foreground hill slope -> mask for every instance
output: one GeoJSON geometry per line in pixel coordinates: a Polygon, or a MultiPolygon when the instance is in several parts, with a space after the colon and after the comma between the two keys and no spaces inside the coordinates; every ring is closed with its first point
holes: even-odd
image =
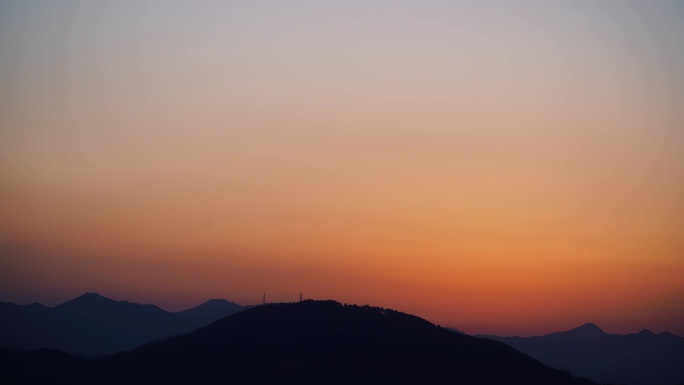
{"type": "Polygon", "coordinates": [[[65,363],[57,368],[53,365],[44,370],[39,370],[42,364],[39,359],[32,362],[28,352],[21,357],[11,356],[13,368],[25,368],[23,372],[16,369],[9,370],[15,383],[39,383],[47,378],[70,383],[137,384],[159,383],[170,384],[214,384],[225,383],[258,384],[285,383],[310,384],[538,384],[572,385],[593,384],[589,381],[573,378],[567,373],[550,368],[502,343],[454,333],[414,316],[389,310],[364,306],[343,305],[333,301],[306,301],[298,303],[262,305],[232,315],[191,333],[141,347],[133,351],[100,358],[73,361],[54,352],[44,352],[42,356],[53,356],[65,363]]]}
{"type": "Polygon", "coordinates": [[[508,344],[550,366],[570,371],[576,375],[592,379],[596,381],[634,385],[677,385],[684,384],[684,338],[667,333],[656,334],[647,330],[632,334],[623,335],[606,333],[594,324],[586,324],[572,330],[533,337],[508,337],[486,336],[508,344]]]}

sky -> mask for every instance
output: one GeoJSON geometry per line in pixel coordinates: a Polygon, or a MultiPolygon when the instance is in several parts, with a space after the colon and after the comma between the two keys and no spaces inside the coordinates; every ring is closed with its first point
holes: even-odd
{"type": "Polygon", "coordinates": [[[0,301],[55,305],[92,290],[115,299],[157,304],[174,312],[212,298],[225,298],[244,304],[259,303],[264,292],[269,301],[289,301],[304,297],[395,308],[471,333],[533,336],[594,322],[609,332],[668,331],[684,336],[684,6],[681,2],[499,1],[82,1],[0,1],[0,301]]]}

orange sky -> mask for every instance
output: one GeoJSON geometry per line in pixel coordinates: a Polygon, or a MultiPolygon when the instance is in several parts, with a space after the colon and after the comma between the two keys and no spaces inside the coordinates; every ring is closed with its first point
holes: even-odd
{"type": "Polygon", "coordinates": [[[6,3],[0,7],[0,301],[58,303],[94,289],[112,298],[154,303],[175,311],[216,296],[246,304],[258,302],[265,291],[273,301],[296,299],[297,295],[392,307],[473,333],[538,334],[595,322],[610,332],[631,332],[646,328],[684,335],[684,198],[684,50],[676,36],[684,36],[684,10],[678,3],[526,3],[485,6],[478,2],[393,2],[295,3],[123,2],[104,4],[70,1],[55,5],[38,2],[6,3]]]}

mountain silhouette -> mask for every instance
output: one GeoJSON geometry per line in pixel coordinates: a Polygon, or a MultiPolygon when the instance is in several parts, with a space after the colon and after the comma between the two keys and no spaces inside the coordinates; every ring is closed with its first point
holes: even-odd
{"type": "Polygon", "coordinates": [[[684,338],[667,333],[656,334],[647,329],[635,334],[622,335],[605,333],[597,325],[589,323],[568,331],[533,337],[509,337],[485,336],[505,343],[550,366],[569,371],[578,376],[589,378],[596,381],[632,385],[679,385],[684,383],[684,338]]]}
{"type": "Polygon", "coordinates": [[[46,382],[116,384],[147,384],[151,383],[180,384],[194,383],[205,384],[231,383],[248,384],[469,384],[586,385],[594,382],[572,377],[569,373],[550,368],[502,343],[452,332],[414,316],[387,309],[367,306],[345,305],[332,301],[304,301],[298,303],[261,305],[229,316],[191,333],[148,344],[131,351],[98,358],[75,358],[56,351],[22,352],[0,351],[0,372],[4,372],[13,383],[33,384],[46,382]]]}
{"type": "Polygon", "coordinates": [[[179,312],[180,315],[196,317],[216,317],[216,319],[221,318],[244,309],[244,307],[233,302],[228,301],[224,299],[211,299],[195,307],[179,312]]]}
{"type": "Polygon", "coordinates": [[[227,301],[222,305],[218,302],[213,302],[207,307],[201,305],[186,312],[176,313],[168,312],[154,305],[145,305],[122,301],[116,301],[94,293],[86,293],[72,300],[51,308],[39,304],[19,305],[8,303],[0,303],[0,346],[18,349],[30,349],[47,348],[88,355],[107,354],[123,350],[130,350],[142,344],[174,335],[188,332],[205,325],[234,312],[242,310],[241,306],[227,301]]]}
{"type": "Polygon", "coordinates": [[[569,336],[575,338],[590,338],[604,334],[603,330],[600,327],[593,323],[588,323],[574,329],[564,332],[556,333],[560,336],[569,336]]]}

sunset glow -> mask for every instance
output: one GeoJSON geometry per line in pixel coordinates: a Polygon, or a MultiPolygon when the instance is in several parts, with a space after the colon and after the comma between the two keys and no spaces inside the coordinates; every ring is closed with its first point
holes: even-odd
{"type": "Polygon", "coordinates": [[[210,298],[225,298],[244,304],[259,303],[264,292],[274,301],[294,301],[301,291],[305,297],[396,308],[471,333],[535,335],[595,322],[608,332],[667,331],[684,336],[684,8],[680,2],[377,2],[373,1],[215,2],[146,1],[84,2],[8,1],[0,5],[0,301],[54,305],[93,289],[108,296],[180,310],[210,298]]]}

